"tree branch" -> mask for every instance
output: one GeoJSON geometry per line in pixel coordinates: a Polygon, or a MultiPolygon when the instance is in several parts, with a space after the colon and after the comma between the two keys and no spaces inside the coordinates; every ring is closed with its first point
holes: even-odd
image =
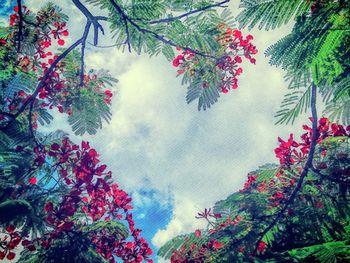
{"type": "Polygon", "coordinates": [[[312,124],[312,137],[310,145],[310,149],[308,157],[303,170],[300,176],[300,178],[297,184],[289,198],[286,202],[281,210],[277,214],[273,221],[269,225],[260,235],[260,238],[256,241],[255,252],[256,252],[260,242],[267,233],[275,226],[278,221],[283,215],[288,208],[290,204],[292,204],[298,193],[301,189],[304,181],[308,173],[309,169],[312,169],[312,163],[314,155],[317,142],[318,134],[317,126],[318,120],[317,121],[316,98],[316,88],[315,84],[312,84],[311,99],[312,124]]]}
{"type": "Polygon", "coordinates": [[[151,21],[148,23],[151,24],[167,23],[171,22],[184,18],[197,13],[205,11],[205,10],[217,7],[227,7],[222,5],[230,2],[230,0],[226,0],[215,4],[208,5],[204,7],[190,11],[181,15],[173,17],[167,18],[151,21]]]}
{"type": "Polygon", "coordinates": [[[86,42],[89,32],[91,26],[91,22],[89,21],[88,21],[85,26],[85,28],[84,33],[82,38],[81,55],[81,62],[80,79],[80,86],[83,86],[84,84],[84,71],[85,63],[84,59],[85,53],[85,48],[86,42]]]}
{"type": "Polygon", "coordinates": [[[19,53],[21,48],[21,43],[23,36],[23,18],[22,7],[21,0],[17,0],[18,11],[19,17],[19,23],[18,27],[19,27],[18,31],[17,42],[17,53],[19,53]]]}
{"type": "Polygon", "coordinates": [[[140,32],[145,34],[149,34],[153,37],[157,39],[165,44],[167,44],[173,47],[179,47],[182,49],[190,51],[195,54],[199,55],[203,57],[211,58],[216,60],[217,58],[214,56],[186,47],[185,47],[178,45],[171,40],[164,37],[165,36],[160,35],[157,33],[148,29],[144,28],[140,26],[127,16],[121,8],[115,1],[116,0],[110,0],[110,2],[115,9],[119,14],[124,21],[127,21],[133,26],[140,32]]]}
{"type": "Polygon", "coordinates": [[[94,30],[94,45],[96,46],[98,43],[98,30],[102,30],[101,31],[104,36],[104,30],[100,23],[97,21],[102,20],[107,20],[107,17],[99,16],[95,16],[79,1],[81,0],[72,0],[72,1],[75,5],[84,15],[87,19],[87,20],[93,24],[94,30]]]}

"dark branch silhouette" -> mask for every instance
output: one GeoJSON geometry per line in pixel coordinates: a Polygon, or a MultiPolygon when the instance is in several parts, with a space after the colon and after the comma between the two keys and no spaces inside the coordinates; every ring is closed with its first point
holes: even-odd
{"type": "Polygon", "coordinates": [[[318,119],[317,121],[316,98],[316,88],[315,84],[312,84],[311,97],[311,101],[312,123],[312,137],[310,145],[310,149],[308,157],[303,170],[301,174],[297,184],[292,193],[285,203],[283,207],[277,214],[274,219],[262,233],[260,233],[259,238],[256,243],[255,252],[256,252],[260,242],[264,237],[277,223],[280,218],[281,218],[288,208],[290,204],[292,204],[298,193],[302,188],[303,183],[308,173],[308,171],[312,169],[312,164],[314,156],[316,144],[317,144],[318,132],[317,127],[318,119]]]}
{"type": "Polygon", "coordinates": [[[107,17],[99,16],[95,16],[78,0],[72,0],[73,2],[76,6],[84,15],[87,19],[87,20],[93,24],[94,30],[94,45],[96,46],[98,43],[98,31],[101,30],[102,34],[104,34],[104,30],[100,23],[97,21],[102,20],[107,20],[107,17]]]}
{"type": "Polygon", "coordinates": [[[173,47],[178,47],[184,50],[186,50],[190,51],[195,54],[199,55],[203,57],[211,58],[216,60],[217,59],[215,56],[201,52],[201,51],[196,50],[176,44],[176,43],[169,39],[155,32],[148,29],[142,27],[136,23],[130,18],[126,15],[122,9],[114,0],[110,0],[110,2],[115,9],[119,14],[123,20],[128,22],[133,26],[140,32],[142,33],[151,35],[153,38],[157,39],[165,44],[167,44],[173,47]]]}
{"type": "Polygon", "coordinates": [[[23,38],[23,18],[22,7],[21,0],[17,0],[18,11],[19,19],[18,29],[17,42],[17,53],[19,53],[21,48],[21,42],[23,38]]]}
{"type": "Polygon", "coordinates": [[[223,5],[230,2],[230,0],[226,0],[215,4],[208,5],[204,7],[196,9],[180,15],[172,17],[161,19],[148,22],[150,24],[168,23],[190,16],[194,14],[199,13],[212,8],[221,7],[228,7],[223,5]]]}

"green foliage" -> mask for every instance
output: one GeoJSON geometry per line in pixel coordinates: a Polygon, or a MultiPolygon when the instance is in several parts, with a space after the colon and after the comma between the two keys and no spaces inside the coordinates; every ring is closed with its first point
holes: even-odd
{"type": "Polygon", "coordinates": [[[78,135],[82,135],[86,132],[90,134],[96,134],[98,128],[102,128],[102,118],[108,122],[110,121],[111,115],[109,108],[104,102],[102,97],[96,97],[92,94],[85,93],[81,92],[81,95],[78,101],[74,104],[72,109],[73,113],[69,116],[68,121],[71,126],[74,133],[78,135]]]}
{"type": "Polygon", "coordinates": [[[318,245],[314,245],[302,248],[290,250],[288,252],[290,256],[299,262],[318,262],[327,263],[346,262],[350,261],[350,246],[344,242],[340,241],[333,241],[335,242],[330,242],[318,245]]]}
{"type": "Polygon", "coordinates": [[[166,259],[170,259],[172,252],[180,248],[184,248],[187,249],[193,244],[201,245],[201,244],[205,243],[206,239],[197,238],[192,232],[191,234],[178,236],[173,239],[169,241],[160,248],[157,255],[166,259]]]}
{"type": "Polygon", "coordinates": [[[309,108],[310,108],[311,102],[311,86],[310,86],[304,91],[297,90],[290,93],[286,94],[284,99],[281,105],[281,109],[276,113],[275,117],[279,118],[279,119],[276,123],[276,124],[283,123],[287,123],[291,122],[293,124],[296,118],[302,113],[306,113],[309,108]]]}
{"type": "Polygon", "coordinates": [[[88,75],[88,79],[81,88],[79,81],[80,77],[80,58],[81,54],[77,51],[74,51],[64,59],[65,67],[64,75],[67,81],[67,88],[71,90],[72,94],[69,101],[67,101],[67,105],[62,105],[65,107],[71,107],[72,113],[68,118],[68,122],[72,126],[72,130],[78,135],[83,135],[84,133],[95,134],[98,129],[102,128],[102,120],[106,120],[107,124],[110,120],[112,115],[110,111],[110,105],[105,100],[105,92],[100,88],[105,88],[112,85],[118,81],[115,78],[111,77],[108,71],[102,70],[98,71],[90,70],[88,75]]]}
{"type": "Polygon", "coordinates": [[[127,227],[121,223],[116,221],[102,221],[100,222],[95,222],[91,224],[84,226],[81,227],[81,230],[85,233],[92,233],[97,230],[101,229],[105,229],[110,233],[114,235],[118,239],[124,239],[128,237],[129,236],[129,232],[127,227]]]}
{"type": "Polygon", "coordinates": [[[291,33],[281,39],[266,50],[266,55],[270,57],[270,64],[281,67],[287,71],[287,81],[291,81],[289,88],[293,90],[286,95],[280,110],[276,113],[277,123],[293,123],[298,116],[310,107],[310,88],[311,82],[318,87],[326,104],[325,114],[335,121],[341,120],[347,125],[349,118],[349,95],[347,91],[349,86],[349,64],[344,57],[348,57],[349,53],[348,43],[350,36],[349,26],[350,19],[349,15],[350,6],[342,1],[322,1],[313,7],[314,11],[310,12],[312,1],[243,0],[240,5],[244,9],[237,18],[241,27],[247,27],[252,28],[257,26],[261,29],[273,29],[287,23],[293,18],[296,20],[291,33]]]}
{"type": "Polygon", "coordinates": [[[297,17],[301,15],[307,14],[312,3],[312,1],[298,0],[291,1],[279,0],[241,0],[240,7],[245,9],[237,16],[241,28],[248,26],[249,30],[256,26],[260,29],[274,29],[288,23],[291,19],[297,17]]]}

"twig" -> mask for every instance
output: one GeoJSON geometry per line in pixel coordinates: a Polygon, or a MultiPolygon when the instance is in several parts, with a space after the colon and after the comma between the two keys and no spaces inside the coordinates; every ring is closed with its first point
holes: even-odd
{"type": "Polygon", "coordinates": [[[123,21],[124,19],[125,28],[127,37],[126,42],[128,46],[128,50],[130,54],[131,52],[131,48],[130,39],[130,35],[128,26],[128,22],[124,17],[123,21]]]}
{"type": "Polygon", "coordinates": [[[84,71],[85,63],[84,59],[85,53],[85,48],[86,42],[89,32],[91,26],[91,22],[89,20],[86,24],[84,32],[82,39],[81,54],[81,62],[80,79],[80,86],[82,87],[84,84],[84,71]]]}
{"type": "Polygon", "coordinates": [[[148,23],[151,24],[167,23],[181,19],[187,17],[196,13],[202,12],[208,9],[214,8],[217,7],[228,7],[223,5],[230,2],[230,0],[226,0],[215,4],[208,5],[204,7],[190,11],[181,15],[168,18],[167,18],[151,21],[148,23]]]}
{"type": "Polygon", "coordinates": [[[29,124],[29,130],[36,146],[38,147],[42,145],[38,142],[34,133],[32,118],[32,113],[35,100],[33,100],[30,105],[28,116],[29,124]]]}
{"type": "Polygon", "coordinates": [[[256,252],[260,242],[263,238],[276,224],[280,218],[288,208],[290,204],[292,204],[299,191],[301,190],[303,182],[306,177],[308,173],[309,169],[312,169],[312,163],[317,142],[318,134],[317,125],[318,119],[317,121],[316,98],[316,88],[315,84],[312,84],[311,99],[312,124],[312,137],[310,145],[310,149],[308,157],[303,170],[301,174],[297,184],[289,198],[286,202],[281,210],[277,214],[273,221],[269,225],[260,235],[260,238],[256,241],[255,252],[256,252]]]}
{"type": "Polygon", "coordinates": [[[104,30],[100,23],[97,21],[102,20],[106,21],[107,19],[107,17],[101,16],[95,16],[78,0],[72,0],[72,1],[76,6],[93,25],[94,29],[94,45],[96,46],[98,43],[98,30],[102,30],[101,31],[104,36],[104,30]]]}
{"type": "Polygon", "coordinates": [[[97,48],[110,48],[119,46],[127,44],[126,43],[126,41],[122,42],[124,43],[119,43],[111,45],[102,46],[100,45],[96,45],[96,46],[90,42],[88,40],[87,42],[88,44],[97,48]]]}
{"type": "Polygon", "coordinates": [[[23,35],[22,30],[23,32],[23,18],[22,7],[21,0],[17,0],[17,4],[19,17],[19,25],[17,40],[17,53],[19,53],[21,48],[21,43],[23,35]]]}

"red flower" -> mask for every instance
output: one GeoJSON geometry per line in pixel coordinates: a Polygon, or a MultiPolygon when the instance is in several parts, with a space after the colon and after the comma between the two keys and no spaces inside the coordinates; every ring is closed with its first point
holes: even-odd
{"type": "Polygon", "coordinates": [[[45,212],[49,212],[53,211],[53,203],[51,202],[47,202],[44,207],[45,212]]]}
{"type": "Polygon", "coordinates": [[[220,243],[217,241],[216,240],[213,244],[213,248],[217,249],[217,250],[223,247],[225,245],[221,243],[220,243]]]}
{"type": "Polygon", "coordinates": [[[266,243],[264,241],[260,241],[257,248],[257,251],[262,252],[264,252],[266,249],[266,243]]]}
{"type": "Polygon", "coordinates": [[[22,90],[21,89],[18,93],[19,96],[21,97],[25,96],[25,92],[22,90]]]}
{"type": "Polygon", "coordinates": [[[197,229],[194,234],[195,234],[195,235],[198,239],[201,235],[201,231],[198,229],[197,229]]]}
{"type": "Polygon", "coordinates": [[[254,39],[255,38],[251,35],[247,35],[246,40],[248,40],[249,41],[254,39]]]}
{"type": "Polygon", "coordinates": [[[58,45],[63,46],[65,43],[66,42],[62,39],[60,39],[57,41],[58,45]]]}
{"type": "Polygon", "coordinates": [[[284,194],[281,192],[275,192],[277,193],[273,194],[273,197],[277,199],[283,199],[284,198],[284,194]]]}
{"type": "Polygon", "coordinates": [[[239,74],[243,73],[243,69],[242,68],[238,68],[236,71],[236,75],[241,75],[239,74]]]}
{"type": "Polygon", "coordinates": [[[184,56],[182,55],[178,55],[173,61],[173,63],[172,61],[174,67],[178,67],[182,62],[184,60],[184,56]]]}
{"type": "Polygon", "coordinates": [[[242,35],[241,31],[237,30],[234,30],[232,35],[237,38],[241,38],[242,36],[242,35]]]}
{"type": "Polygon", "coordinates": [[[10,260],[14,259],[16,255],[14,252],[9,252],[7,256],[7,259],[10,260]]]}
{"type": "Polygon", "coordinates": [[[6,231],[9,233],[13,233],[15,229],[15,226],[13,225],[7,225],[6,227],[6,231]]]}
{"type": "Polygon", "coordinates": [[[32,185],[36,185],[37,183],[37,178],[36,177],[33,177],[29,178],[29,183],[32,185]]]}
{"type": "Polygon", "coordinates": [[[111,98],[113,95],[111,91],[109,90],[107,90],[104,92],[107,97],[111,98]]]}
{"type": "Polygon", "coordinates": [[[239,56],[237,56],[234,58],[237,63],[242,63],[242,58],[239,56]]]}
{"type": "Polygon", "coordinates": [[[69,34],[70,33],[66,30],[65,29],[62,33],[63,36],[68,36],[69,34]]]}

